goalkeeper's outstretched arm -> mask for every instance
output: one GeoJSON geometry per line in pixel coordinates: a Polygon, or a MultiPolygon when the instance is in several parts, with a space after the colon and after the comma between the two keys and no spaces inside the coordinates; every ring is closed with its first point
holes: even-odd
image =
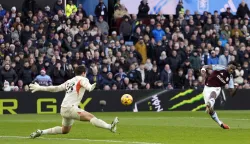
{"type": "Polygon", "coordinates": [[[62,84],[58,86],[40,86],[39,84],[35,83],[34,84],[30,84],[29,86],[32,93],[39,91],[52,92],[57,92],[64,91],[66,90],[65,83],[62,84]]]}

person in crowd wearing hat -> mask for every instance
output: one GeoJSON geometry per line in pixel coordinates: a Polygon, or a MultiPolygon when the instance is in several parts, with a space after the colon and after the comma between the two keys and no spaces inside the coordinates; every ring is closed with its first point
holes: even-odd
{"type": "MultiPolygon", "coordinates": [[[[120,37],[118,36],[116,31],[112,31],[111,36],[108,37],[108,41],[111,42],[112,40],[115,41],[120,40],[120,37]]],[[[107,31],[106,34],[108,35],[107,31]]]]}
{"type": "Polygon", "coordinates": [[[52,84],[52,80],[50,76],[46,74],[46,72],[44,68],[40,71],[40,75],[36,76],[36,77],[33,81],[33,82],[37,82],[40,86],[51,86],[52,84]]]}
{"type": "Polygon", "coordinates": [[[5,16],[6,12],[6,11],[2,6],[0,3],[0,19],[1,19],[5,16]]]}
{"type": "Polygon", "coordinates": [[[218,56],[217,56],[215,51],[213,49],[211,52],[211,55],[208,59],[207,65],[214,65],[219,64],[219,60],[218,56]]]}
{"type": "Polygon", "coordinates": [[[17,14],[17,10],[15,6],[14,5],[11,9],[10,16],[11,18],[15,18],[17,14]]]}

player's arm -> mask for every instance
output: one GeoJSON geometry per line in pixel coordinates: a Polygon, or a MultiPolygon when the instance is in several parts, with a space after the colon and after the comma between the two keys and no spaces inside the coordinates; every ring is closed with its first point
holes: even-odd
{"type": "Polygon", "coordinates": [[[222,65],[204,65],[202,68],[202,70],[206,71],[208,69],[220,71],[218,70],[224,70],[228,67],[226,67],[222,65]]]}
{"type": "Polygon", "coordinates": [[[90,84],[88,79],[82,79],[80,82],[81,86],[90,92],[94,90],[96,86],[96,83],[92,84],[90,84]]]}
{"type": "Polygon", "coordinates": [[[30,84],[29,86],[32,93],[39,91],[52,92],[56,92],[65,91],[66,89],[65,83],[62,84],[58,86],[40,86],[39,84],[35,83],[34,84],[30,84]]]}
{"type": "Polygon", "coordinates": [[[237,88],[238,84],[236,83],[234,83],[233,78],[234,77],[231,77],[229,83],[229,92],[230,96],[233,96],[231,97],[235,96],[236,92],[237,92],[237,88]]]}

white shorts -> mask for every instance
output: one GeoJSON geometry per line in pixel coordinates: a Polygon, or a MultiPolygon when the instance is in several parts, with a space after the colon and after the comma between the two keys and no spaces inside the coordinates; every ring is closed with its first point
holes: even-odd
{"type": "Polygon", "coordinates": [[[214,91],[216,94],[216,98],[215,99],[217,99],[217,98],[220,94],[221,90],[221,87],[211,87],[205,86],[203,91],[203,95],[205,103],[205,104],[209,101],[211,93],[214,91]]]}
{"type": "Polygon", "coordinates": [[[80,116],[81,112],[83,112],[85,111],[77,107],[61,107],[61,109],[60,113],[63,119],[62,120],[62,125],[65,126],[72,126],[74,122],[74,120],[80,120],[80,116]]]}

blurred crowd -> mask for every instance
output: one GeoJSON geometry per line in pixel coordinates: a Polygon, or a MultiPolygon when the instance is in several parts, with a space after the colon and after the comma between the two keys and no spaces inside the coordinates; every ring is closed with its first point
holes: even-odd
{"type": "Polygon", "coordinates": [[[142,0],[140,5],[138,14],[129,15],[125,6],[120,4],[119,0],[114,6],[114,15],[115,19],[122,18],[122,22],[117,30],[110,30],[110,26],[107,21],[108,15],[108,10],[102,0],[100,0],[95,9],[95,16],[87,15],[81,4],[75,5],[72,0],[68,0],[66,8],[61,0],[57,0],[53,8],[47,6],[43,9],[36,9],[36,5],[35,0],[26,0],[23,7],[22,11],[17,11],[14,6],[9,11],[0,5],[0,85],[4,91],[28,91],[28,85],[33,82],[36,82],[43,86],[58,85],[75,76],[74,69],[79,65],[85,65],[88,69],[87,76],[91,83],[97,82],[97,89],[104,90],[115,90],[120,89],[127,90],[150,89],[201,89],[204,85],[204,78],[200,76],[200,70],[203,65],[216,64],[227,66],[228,62],[235,61],[239,64],[234,74],[235,80],[240,86],[239,88],[249,89],[250,71],[249,66],[250,41],[249,10],[247,4],[243,2],[239,5],[236,16],[232,14],[229,7],[225,12],[219,13],[217,10],[212,13],[207,12],[190,14],[189,10],[184,10],[181,0],[176,9],[176,15],[166,15],[159,14],[155,16],[147,16],[149,8],[146,0],[142,0]]]}

